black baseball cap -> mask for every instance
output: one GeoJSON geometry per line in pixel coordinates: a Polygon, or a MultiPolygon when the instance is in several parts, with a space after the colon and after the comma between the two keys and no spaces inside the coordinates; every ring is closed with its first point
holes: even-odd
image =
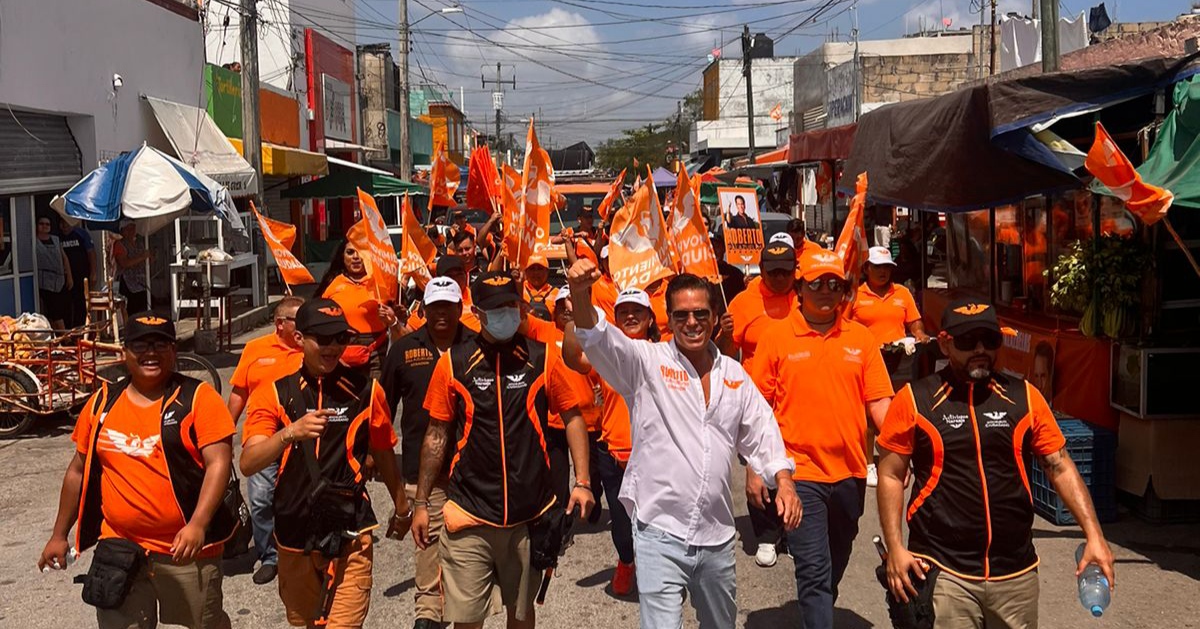
{"type": "Polygon", "coordinates": [[[997,318],[995,308],[985,300],[967,298],[955,300],[942,312],[941,329],[952,336],[962,335],[973,330],[982,329],[1001,334],[1001,330],[997,318]]]}
{"type": "Polygon", "coordinates": [[[795,249],[783,242],[768,243],[762,250],[760,256],[760,268],[763,273],[778,270],[794,270],[796,267],[796,262],[795,249]]]}
{"type": "Polygon", "coordinates": [[[450,272],[456,270],[465,271],[465,267],[460,256],[447,254],[441,256],[437,261],[434,276],[448,276],[450,272]]]}
{"type": "Polygon", "coordinates": [[[520,295],[516,281],[505,271],[492,271],[480,275],[471,286],[471,293],[474,305],[479,308],[485,310],[499,307],[506,303],[520,300],[520,295]]]}
{"type": "Polygon", "coordinates": [[[455,220],[464,219],[466,215],[462,209],[452,211],[452,219],[455,220]]]}
{"type": "Polygon", "coordinates": [[[317,335],[330,336],[343,333],[351,329],[347,322],[342,308],[338,303],[330,299],[321,298],[307,301],[297,311],[295,324],[298,331],[305,335],[317,335]]]}
{"type": "Polygon", "coordinates": [[[162,338],[171,341],[176,341],[176,330],[173,322],[168,315],[147,311],[132,315],[126,324],[123,333],[126,343],[154,337],[162,338]]]}

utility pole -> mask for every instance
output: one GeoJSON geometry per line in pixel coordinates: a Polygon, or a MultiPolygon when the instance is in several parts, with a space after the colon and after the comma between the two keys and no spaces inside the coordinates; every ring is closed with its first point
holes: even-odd
{"type": "Polygon", "coordinates": [[[1042,68],[1043,73],[1057,72],[1059,68],[1059,40],[1058,36],[1059,10],[1058,2],[1054,0],[1041,0],[1041,18],[1042,68]]]}
{"type": "Polygon", "coordinates": [[[997,67],[997,35],[996,31],[997,25],[997,0],[991,0],[990,4],[991,16],[989,33],[990,45],[990,52],[989,75],[995,75],[997,67]]]}
{"type": "MultiPolygon", "coordinates": [[[[240,26],[240,45],[242,61],[242,94],[243,156],[256,174],[253,192],[253,200],[257,205],[262,206],[263,178],[261,152],[260,103],[259,83],[260,85],[257,27],[258,15],[255,0],[240,0],[241,13],[240,26]]],[[[256,266],[261,295],[255,295],[255,299],[260,299],[265,303],[267,281],[266,262],[263,248],[264,244],[256,239],[253,246],[260,258],[256,266]]],[[[205,300],[206,309],[209,301],[205,300]]]]}
{"type": "Polygon", "coordinates": [[[752,66],[751,51],[753,43],[748,25],[744,25],[744,29],[742,34],[743,70],[746,86],[748,130],[749,135],[748,152],[748,159],[752,166],[755,154],[754,108],[752,82],[752,66]]]}
{"type": "Polygon", "coordinates": [[[495,113],[495,133],[492,147],[496,152],[496,162],[500,164],[501,158],[501,154],[499,149],[501,126],[501,113],[503,108],[504,86],[506,84],[511,85],[512,89],[516,90],[515,73],[515,68],[512,79],[505,81],[502,77],[502,64],[498,61],[495,66],[496,70],[496,75],[494,80],[490,80],[483,77],[481,68],[481,85],[484,90],[490,82],[497,87],[492,93],[493,106],[495,113]]]}
{"type": "Polygon", "coordinates": [[[410,47],[409,36],[408,4],[407,0],[399,0],[399,44],[398,53],[400,81],[399,87],[400,95],[399,111],[401,120],[399,132],[400,154],[399,173],[403,180],[411,180],[413,169],[410,133],[410,122],[411,116],[409,86],[409,51],[410,47]]]}
{"type": "Polygon", "coordinates": [[[854,83],[854,120],[856,123],[861,115],[862,93],[862,74],[860,62],[859,32],[857,16],[857,1],[852,6],[853,31],[854,45],[853,65],[854,73],[853,77],[854,83]]]}

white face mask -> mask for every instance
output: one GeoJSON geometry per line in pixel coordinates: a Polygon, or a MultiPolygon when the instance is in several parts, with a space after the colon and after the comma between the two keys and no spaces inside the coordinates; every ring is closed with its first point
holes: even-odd
{"type": "Polygon", "coordinates": [[[485,328],[490,335],[499,341],[507,341],[515,335],[520,325],[520,309],[513,307],[507,307],[488,310],[484,311],[486,321],[485,328]]]}

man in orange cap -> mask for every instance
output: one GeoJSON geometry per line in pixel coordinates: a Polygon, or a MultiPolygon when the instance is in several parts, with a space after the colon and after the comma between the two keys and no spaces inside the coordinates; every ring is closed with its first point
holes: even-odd
{"type": "Polygon", "coordinates": [[[876,426],[882,425],[893,391],[876,339],[864,326],[841,316],[850,291],[842,259],[831,251],[816,250],[806,253],[801,263],[800,306],[790,317],[776,323],[763,335],[772,342],[760,345],[750,370],[751,377],[772,407],[790,457],[796,462],[795,485],[805,510],[800,526],[788,534],[788,547],[794,561],[799,605],[807,627],[832,627],[838,584],[846,569],[864,505],[867,465],[862,445],[865,435],[864,409],[876,426]]]}

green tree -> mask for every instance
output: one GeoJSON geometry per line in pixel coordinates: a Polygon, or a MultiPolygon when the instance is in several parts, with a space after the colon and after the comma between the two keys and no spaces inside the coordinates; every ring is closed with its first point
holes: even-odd
{"type": "Polygon", "coordinates": [[[688,151],[688,138],[691,124],[700,118],[702,111],[702,91],[697,89],[683,100],[681,109],[663,121],[624,130],[621,136],[604,141],[597,149],[597,167],[617,172],[625,168],[631,168],[627,176],[630,181],[643,171],[648,163],[652,168],[666,164],[668,160],[667,150],[669,146],[674,147],[677,155],[686,155],[688,151]],[[631,171],[635,157],[639,164],[638,174],[631,171]]]}

